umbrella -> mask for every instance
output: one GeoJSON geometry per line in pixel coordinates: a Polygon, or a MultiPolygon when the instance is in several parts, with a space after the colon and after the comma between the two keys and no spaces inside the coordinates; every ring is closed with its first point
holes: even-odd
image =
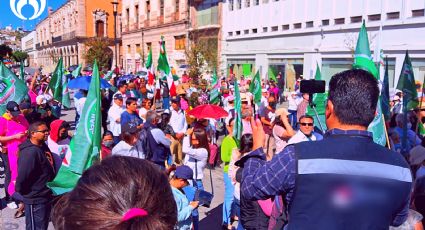
{"type": "Polygon", "coordinates": [[[67,69],[71,72],[78,68],[80,66],[78,65],[73,65],[71,66],[67,69]]]}
{"type": "Polygon", "coordinates": [[[134,79],[138,77],[136,75],[132,75],[130,74],[128,75],[124,75],[119,78],[118,83],[118,84],[123,81],[129,81],[134,79]]]}
{"type": "MultiPolygon", "coordinates": [[[[73,89],[81,89],[88,90],[92,77],[90,76],[80,76],[82,77],[78,77],[68,82],[68,88],[73,89]]],[[[103,89],[110,88],[111,86],[107,81],[101,78],[100,81],[100,85],[101,89],[103,89]]]]}
{"type": "Polygon", "coordinates": [[[188,115],[194,116],[195,117],[199,119],[205,119],[209,118],[216,119],[226,117],[228,116],[228,112],[226,112],[222,107],[215,105],[209,104],[205,104],[196,107],[190,111],[189,111],[188,115]]]}

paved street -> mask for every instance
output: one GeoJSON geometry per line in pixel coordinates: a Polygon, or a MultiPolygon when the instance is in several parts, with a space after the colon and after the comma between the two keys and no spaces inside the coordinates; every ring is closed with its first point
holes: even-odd
{"type": "MultiPolygon", "coordinates": [[[[202,230],[207,230],[220,229],[221,220],[222,216],[222,206],[224,194],[224,186],[222,168],[217,168],[211,171],[212,176],[213,180],[214,192],[214,198],[211,206],[209,209],[202,207],[200,209],[200,225],[202,230]]],[[[24,217],[17,219],[14,218],[15,210],[8,208],[3,202],[0,205],[0,229],[4,230],[8,230],[25,229],[25,219],[24,217]]],[[[211,192],[211,188],[210,175],[209,170],[205,169],[205,177],[203,182],[206,190],[207,191],[211,192]]],[[[69,111],[63,111],[63,115],[61,119],[72,122],[74,119],[74,109],[69,111]]],[[[0,192],[0,197],[4,198],[4,192],[2,188],[0,192]]],[[[3,184],[5,178],[0,178],[0,184],[3,184]]],[[[54,229],[51,224],[48,229],[54,229]]]]}

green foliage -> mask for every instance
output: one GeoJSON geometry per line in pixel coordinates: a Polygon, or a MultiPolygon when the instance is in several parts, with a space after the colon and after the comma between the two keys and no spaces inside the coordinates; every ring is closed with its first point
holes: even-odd
{"type": "Polygon", "coordinates": [[[113,57],[113,52],[109,47],[111,44],[110,40],[106,38],[94,38],[87,40],[85,44],[87,46],[87,50],[84,55],[87,63],[92,64],[96,60],[97,60],[99,67],[99,69],[111,69],[111,61],[113,57]]]}
{"type": "Polygon", "coordinates": [[[7,45],[3,44],[1,45],[0,46],[0,60],[2,60],[7,56],[13,55],[12,54],[13,50],[7,45]]]}
{"type": "Polygon", "coordinates": [[[12,56],[16,62],[22,62],[26,60],[29,56],[27,52],[19,50],[14,52],[13,52],[12,56]]]}
{"type": "Polygon", "coordinates": [[[196,39],[192,42],[189,50],[186,50],[186,60],[189,67],[189,71],[188,73],[191,79],[193,79],[196,83],[198,80],[198,78],[204,71],[209,70],[209,71],[216,70],[218,63],[218,42],[217,37],[201,37],[203,38],[196,39]]]}

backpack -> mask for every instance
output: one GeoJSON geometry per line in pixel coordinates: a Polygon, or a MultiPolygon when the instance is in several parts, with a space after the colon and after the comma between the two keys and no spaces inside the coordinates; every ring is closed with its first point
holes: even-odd
{"type": "Polygon", "coordinates": [[[149,128],[142,128],[139,138],[141,142],[142,150],[142,151],[145,155],[145,159],[147,160],[151,160],[153,156],[153,152],[151,151],[151,147],[149,141],[149,136],[151,136],[151,127],[147,127],[149,128]]]}

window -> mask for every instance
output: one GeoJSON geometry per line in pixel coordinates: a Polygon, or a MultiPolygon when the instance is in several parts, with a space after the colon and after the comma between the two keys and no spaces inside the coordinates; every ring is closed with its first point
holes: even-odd
{"type": "Polygon", "coordinates": [[[244,34],[249,34],[249,30],[244,30],[244,34]]]}
{"type": "Polygon", "coordinates": [[[243,0],[237,0],[236,10],[237,9],[241,9],[242,1],[243,0]]]}
{"type": "Polygon", "coordinates": [[[322,26],[328,26],[330,22],[329,23],[329,19],[324,19],[326,20],[322,20],[322,26]]]}
{"type": "Polygon", "coordinates": [[[295,23],[294,25],[294,29],[300,29],[301,27],[301,23],[295,23]]]}
{"type": "Polygon", "coordinates": [[[141,53],[141,45],[140,44],[136,44],[136,53],[141,53]]]}
{"type": "Polygon", "coordinates": [[[96,21],[96,27],[95,25],[96,31],[96,37],[103,37],[105,36],[104,31],[105,26],[104,21],[100,20],[96,21]]]}
{"type": "Polygon", "coordinates": [[[400,15],[400,12],[389,12],[391,13],[387,13],[387,19],[391,20],[392,19],[399,19],[400,15]]]}
{"type": "Polygon", "coordinates": [[[377,21],[381,20],[381,14],[375,14],[373,15],[369,15],[368,18],[369,21],[377,21]]]}
{"type": "Polygon", "coordinates": [[[175,50],[185,50],[185,44],[186,42],[185,35],[180,35],[182,36],[175,36],[175,50]]]}
{"type": "Polygon", "coordinates": [[[179,11],[179,3],[180,5],[179,0],[176,0],[175,3],[175,12],[178,13],[179,11]]]}
{"type": "Polygon", "coordinates": [[[136,5],[135,8],[135,18],[136,28],[139,28],[139,5],[136,5]]]}
{"type": "Polygon", "coordinates": [[[358,23],[362,22],[362,16],[353,16],[355,17],[351,17],[351,23],[358,23]]]}
{"type": "Polygon", "coordinates": [[[131,53],[131,45],[127,45],[127,53],[131,53]]]}
{"type": "Polygon", "coordinates": [[[423,17],[425,12],[424,13],[424,9],[419,9],[417,10],[412,10],[412,17],[423,17]]]}
{"type": "Polygon", "coordinates": [[[338,25],[346,23],[345,22],[345,18],[337,18],[339,19],[335,19],[335,24],[338,25]]]}
{"type": "Polygon", "coordinates": [[[246,8],[250,7],[250,0],[245,0],[245,6],[246,8]]]}
{"type": "Polygon", "coordinates": [[[150,1],[146,1],[146,20],[149,20],[150,18],[150,1]]]}
{"type": "Polygon", "coordinates": [[[289,24],[284,25],[282,26],[282,30],[289,30],[289,24]]]}
{"type": "Polygon", "coordinates": [[[164,0],[160,0],[160,16],[162,16],[163,18],[164,14],[164,0]]]}
{"type": "Polygon", "coordinates": [[[263,27],[263,32],[267,32],[268,30],[268,28],[267,27],[263,27]]]}
{"type": "Polygon", "coordinates": [[[256,29],[252,29],[252,33],[256,34],[257,33],[257,29],[255,28],[256,29]]]}
{"type": "Polygon", "coordinates": [[[272,28],[271,26],[271,31],[276,32],[274,31],[278,31],[278,26],[273,26],[272,28]]]}
{"type": "Polygon", "coordinates": [[[236,35],[240,35],[241,31],[236,31],[236,35]]]}
{"type": "Polygon", "coordinates": [[[152,47],[152,43],[151,42],[147,42],[149,43],[146,43],[147,50],[149,51],[152,47]]]}
{"type": "Polygon", "coordinates": [[[228,32],[228,36],[231,37],[229,36],[233,36],[233,32],[228,32]]]}
{"type": "Polygon", "coordinates": [[[254,0],[254,5],[259,5],[259,0],[254,0]]]}
{"type": "Polygon", "coordinates": [[[130,23],[130,11],[128,7],[126,10],[126,14],[125,18],[126,16],[126,21],[127,27],[127,29],[130,23]]]}
{"type": "Polygon", "coordinates": [[[306,28],[312,28],[314,25],[313,21],[308,21],[310,22],[306,22],[306,28]]]}
{"type": "Polygon", "coordinates": [[[234,1],[233,0],[229,0],[229,11],[233,11],[234,7],[234,1]]]}
{"type": "Polygon", "coordinates": [[[262,3],[266,3],[264,4],[268,3],[269,0],[262,0],[262,3]]]}

